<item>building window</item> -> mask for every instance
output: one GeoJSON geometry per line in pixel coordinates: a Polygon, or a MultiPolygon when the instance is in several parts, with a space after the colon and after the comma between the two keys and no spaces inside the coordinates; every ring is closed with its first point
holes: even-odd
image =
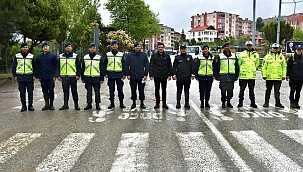
{"type": "Polygon", "coordinates": [[[215,23],[215,20],[213,20],[213,23],[215,23]]]}
{"type": "Polygon", "coordinates": [[[213,15],[213,18],[216,18],[216,15],[213,15]]]}
{"type": "Polygon", "coordinates": [[[201,36],[201,32],[198,32],[198,36],[201,36]]]}
{"type": "Polygon", "coordinates": [[[195,37],[195,32],[193,32],[193,37],[195,37]]]}
{"type": "Polygon", "coordinates": [[[226,31],[226,34],[228,34],[228,31],[226,31]]]}

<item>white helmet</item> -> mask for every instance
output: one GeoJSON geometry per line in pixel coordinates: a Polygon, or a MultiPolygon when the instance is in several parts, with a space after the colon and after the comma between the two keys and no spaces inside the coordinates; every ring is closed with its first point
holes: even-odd
{"type": "Polygon", "coordinates": [[[246,41],[245,46],[250,45],[254,44],[250,41],[246,41]]]}

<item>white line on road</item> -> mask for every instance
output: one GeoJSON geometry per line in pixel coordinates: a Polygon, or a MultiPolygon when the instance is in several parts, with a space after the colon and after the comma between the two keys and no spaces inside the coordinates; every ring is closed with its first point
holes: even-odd
{"type": "Polygon", "coordinates": [[[220,132],[208,119],[200,110],[193,101],[190,100],[190,103],[193,109],[195,110],[198,115],[209,128],[215,136],[217,139],[219,143],[231,159],[237,167],[241,172],[252,172],[252,171],[248,165],[245,162],[230,145],[229,143],[220,132]]]}
{"type": "Polygon", "coordinates": [[[302,145],[303,145],[303,130],[278,130],[283,133],[297,142],[302,145]]]}
{"type": "Polygon", "coordinates": [[[0,164],[5,162],[14,155],[20,150],[32,142],[32,141],[41,136],[41,133],[18,133],[16,134],[10,138],[5,142],[0,143],[0,164]]]}
{"type": "Polygon", "coordinates": [[[148,142],[149,138],[149,134],[147,133],[125,133],[121,135],[121,140],[119,143],[116,153],[116,159],[114,163],[113,163],[110,171],[113,172],[118,172],[133,171],[140,172],[144,171],[148,171],[149,167],[147,163],[148,154],[147,153],[147,149],[149,145],[148,142]]]}
{"type": "Polygon", "coordinates": [[[93,133],[73,133],[69,135],[52,151],[52,153],[46,157],[42,163],[37,166],[36,170],[37,172],[54,171],[59,171],[63,172],[68,171],[72,168],[77,160],[83,152],[95,134],[93,133]]]}
{"type": "Polygon", "coordinates": [[[211,148],[201,132],[189,132],[187,133],[176,133],[177,137],[178,137],[181,148],[184,158],[185,161],[187,165],[188,172],[205,171],[212,172],[219,171],[217,172],[222,172],[226,171],[219,159],[215,153],[211,148]]]}
{"type": "Polygon", "coordinates": [[[271,171],[285,171],[298,172],[302,172],[303,168],[301,167],[281,152],[271,145],[265,140],[261,137],[255,132],[251,130],[247,131],[230,131],[233,136],[239,141],[239,143],[243,145],[253,157],[271,171]]]}

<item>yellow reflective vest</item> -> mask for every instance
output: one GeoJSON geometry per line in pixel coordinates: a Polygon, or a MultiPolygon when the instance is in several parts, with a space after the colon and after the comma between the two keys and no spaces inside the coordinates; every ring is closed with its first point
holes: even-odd
{"type": "Polygon", "coordinates": [[[256,71],[259,65],[259,55],[258,53],[254,51],[249,51],[245,50],[238,56],[239,72],[239,79],[256,79],[256,71]]]}
{"type": "Polygon", "coordinates": [[[234,54],[231,55],[233,56],[228,57],[223,54],[222,52],[219,56],[220,58],[220,69],[219,74],[236,74],[235,68],[236,58],[234,54]]]}
{"type": "Polygon", "coordinates": [[[212,63],[213,59],[211,59],[210,55],[208,59],[206,59],[202,54],[200,57],[199,55],[197,59],[199,60],[198,75],[207,76],[212,76],[213,74],[213,68],[212,63]]]}
{"type": "Polygon", "coordinates": [[[84,76],[87,77],[100,77],[100,65],[101,57],[100,55],[96,55],[92,60],[89,55],[88,53],[87,55],[85,55],[83,60],[84,60],[85,65],[84,76]]]}
{"type": "Polygon", "coordinates": [[[25,58],[20,54],[22,53],[20,53],[16,54],[17,65],[16,68],[16,74],[33,74],[33,58],[34,58],[33,54],[29,53],[28,54],[25,58]]]}
{"type": "Polygon", "coordinates": [[[64,54],[60,54],[60,76],[76,76],[77,71],[76,66],[76,60],[77,54],[73,53],[73,57],[65,57],[64,54]]]}
{"type": "Polygon", "coordinates": [[[119,52],[115,55],[114,56],[112,52],[109,52],[105,55],[107,55],[107,61],[108,59],[107,68],[106,70],[108,71],[115,72],[122,72],[122,67],[123,53],[121,52],[119,52]]]}
{"type": "Polygon", "coordinates": [[[280,53],[275,53],[271,52],[264,57],[262,68],[262,76],[263,78],[266,77],[266,80],[282,80],[282,78],[286,78],[287,64],[286,64],[284,56],[280,53]]]}

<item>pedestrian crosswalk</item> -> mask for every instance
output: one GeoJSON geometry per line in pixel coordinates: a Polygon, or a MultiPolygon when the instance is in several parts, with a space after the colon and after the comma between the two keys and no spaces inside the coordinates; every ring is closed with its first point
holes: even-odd
{"type": "MultiPolygon", "coordinates": [[[[303,164],[300,164],[274,146],[275,144],[270,142],[268,138],[263,138],[261,132],[259,135],[256,131],[250,130],[243,130],[241,131],[229,131],[230,136],[228,144],[233,143],[231,140],[236,140],[237,143],[242,146],[245,151],[254,158],[257,164],[268,171],[282,171],[303,172],[303,164]]],[[[208,141],[207,136],[201,132],[174,132],[175,137],[178,142],[184,163],[188,172],[201,171],[228,171],[224,165],[220,156],[216,154],[215,148],[208,141]]],[[[109,171],[114,172],[135,171],[139,172],[148,171],[152,168],[149,163],[150,152],[149,147],[157,140],[150,140],[151,136],[149,132],[140,132],[136,133],[122,133],[116,148],[114,155],[107,155],[114,157],[109,171]]],[[[96,133],[71,133],[64,138],[47,156],[44,160],[39,160],[40,162],[34,169],[39,172],[50,171],[70,171],[90,145],[93,138],[96,137],[96,133]]],[[[45,139],[45,137],[40,137],[44,133],[17,133],[0,144],[0,167],[25,148],[31,149],[31,143],[36,140],[41,139],[45,139]]],[[[301,151],[303,148],[303,130],[279,130],[278,132],[302,146],[301,148],[289,146],[293,149],[300,149],[292,151],[301,151]]],[[[240,155],[242,165],[235,164],[239,171],[253,171],[246,159],[240,155]]],[[[232,149],[237,149],[231,145],[230,145],[232,149]]],[[[227,153],[232,160],[233,157],[227,153]]],[[[302,159],[303,157],[298,157],[298,159],[302,159]]],[[[225,151],[227,149],[221,148],[225,151]]]]}

